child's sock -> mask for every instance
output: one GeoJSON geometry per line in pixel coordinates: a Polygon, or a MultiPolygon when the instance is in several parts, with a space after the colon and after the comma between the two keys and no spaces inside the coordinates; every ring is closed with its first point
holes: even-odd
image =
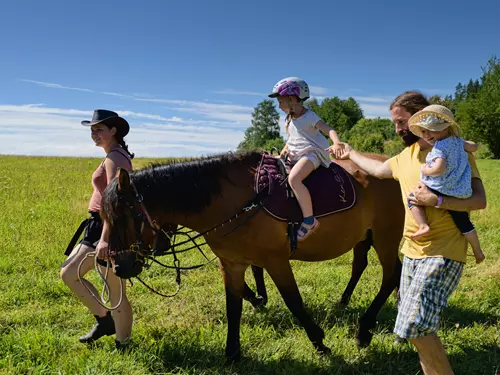
{"type": "Polygon", "coordinates": [[[307,225],[312,225],[314,222],[314,216],[310,215],[312,216],[304,217],[303,222],[307,225]]]}

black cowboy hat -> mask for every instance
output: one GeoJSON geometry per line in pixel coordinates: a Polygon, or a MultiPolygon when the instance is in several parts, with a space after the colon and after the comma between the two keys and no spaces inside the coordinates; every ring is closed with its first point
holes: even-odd
{"type": "Polygon", "coordinates": [[[121,117],[115,112],[108,110],[99,109],[94,111],[93,116],[91,121],[81,121],[81,124],[85,126],[90,126],[98,124],[103,123],[112,127],[116,127],[117,133],[124,137],[128,134],[130,127],[128,123],[125,119],[121,117]]]}

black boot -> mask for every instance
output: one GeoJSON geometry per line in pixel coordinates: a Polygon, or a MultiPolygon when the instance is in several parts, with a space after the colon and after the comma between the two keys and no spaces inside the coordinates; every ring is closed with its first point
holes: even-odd
{"type": "Polygon", "coordinates": [[[398,345],[407,343],[407,340],[406,339],[399,336],[396,336],[394,341],[393,345],[398,345]]]}
{"type": "Polygon", "coordinates": [[[107,336],[115,334],[115,328],[114,321],[112,317],[110,312],[108,311],[105,317],[101,317],[94,315],[96,319],[97,323],[96,324],[89,333],[83,336],[79,337],[79,341],[82,343],[91,343],[103,336],[107,336]]]}
{"type": "Polygon", "coordinates": [[[123,341],[115,340],[115,345],[117,350],[121,352],[125,352],[130,346],[130,342],[131,342],[130,338],[127,338],[127,339],[123,341]]]}

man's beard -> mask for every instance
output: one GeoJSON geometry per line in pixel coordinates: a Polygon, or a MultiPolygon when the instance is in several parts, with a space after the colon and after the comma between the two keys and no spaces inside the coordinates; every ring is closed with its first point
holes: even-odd
{"type": "Polygon", "coordinates": [[[401,130],[398,134],[402,141],[405,146],[408,147],[412,145],[417,142],[420,138],[408,130],[401,130]]]}

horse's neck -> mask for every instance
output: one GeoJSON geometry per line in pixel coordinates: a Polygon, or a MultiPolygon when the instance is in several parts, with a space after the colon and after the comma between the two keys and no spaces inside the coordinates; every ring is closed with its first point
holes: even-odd
{"type": "MultiPolygon", "coordinates": [[[[195,230],[199,232],[203,232],[220,224],[240,211],[252,198],[254,194],[253,185],[253,175],[247,170],[234,166],[229,168],[227,176],[220,179],[221,191],[217,196],[212,196],[209,204],[198,212],[184,212],[181,210],[172,211],[155,203],[159,197],[144,195],[144,203],[153,219],[161,225],[166,226],[170,224],[178,224],[195,230]]],[[[146,185],[138,181],[137,184],[139,191],[147,189],[146,185]]]]}

